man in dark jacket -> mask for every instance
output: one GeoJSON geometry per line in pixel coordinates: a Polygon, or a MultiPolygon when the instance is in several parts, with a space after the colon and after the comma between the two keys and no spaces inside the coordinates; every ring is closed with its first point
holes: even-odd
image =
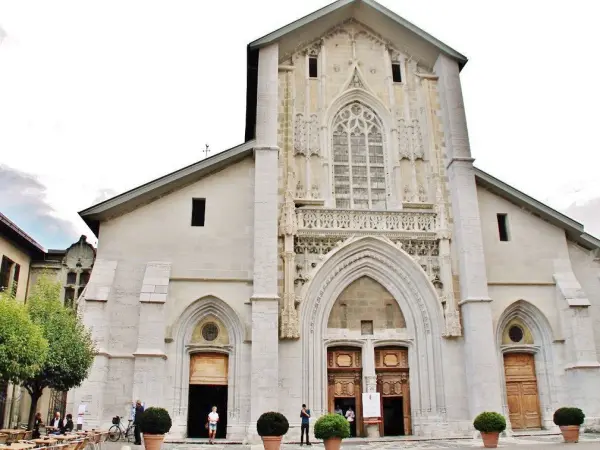
{"type": "Polygon", "coordinates": [[[134,430],[135,440],[134,445],[141,445],[141,437],[140,430],[139,426],[141,417],[144,411],[144,407],[142,405],[140,400],[137,400],[136,402],[134,422],[135,429],[134,430]]]}

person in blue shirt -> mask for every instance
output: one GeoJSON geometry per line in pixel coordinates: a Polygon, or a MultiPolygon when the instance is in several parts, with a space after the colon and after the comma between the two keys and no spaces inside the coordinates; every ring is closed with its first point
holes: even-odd
{"type": "Polygon", "coordinates": [[[305,431],[306,433],[306,442],[308,446],[312,445],[309,440],[309,420],[311,416],[310,410],[306,406],[305,404],[302,404],[302,407],[300,415],[301,419],[301,441],[300,445],[303,446],[304,436],[305,431]]]}

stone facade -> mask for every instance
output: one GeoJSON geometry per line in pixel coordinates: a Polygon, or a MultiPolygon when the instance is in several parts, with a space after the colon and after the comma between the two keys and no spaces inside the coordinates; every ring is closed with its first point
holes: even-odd
{"type": "Polygon", "coordinates": [[[201,353],[227,357],[227,436],[232,439],[256,439],[256,419],[267,410],[281,410],[291,421],[290,439],[299,436],[299,405],[307,403],[316,417],[331,409],[328,351],[348,347],[360,350],[359,392],[381,391],[381,361],[376,359],[383,349],[402,348],[408,355],[401,382],[409,382],[410,409],[405,421],[416,436],[462,435],[471,433],[472,417],[484,410],[499,410],[516,423],[514,405],[509,404],[504,359],[509,354],[534,355],[539,425],[549,429],[553,410],[566,403],[582,406],[591,422],[600,419],[599,400],[592,386],[600,380],[600,313],[600,243],[577,224],[474,168],[471,156],[459,74],[465,58],[426,35],[413,32],[397,15],[378,9],[372,0],[362,0],[345,9],[337,4],[250,45],[259,63],[249,65],[249,79],[256,73],[256,98],[253,140],[83,212],[82,216],[100,235],[97,260],[81,310],[100,348],[90,379],[72,394],[73,407],[86,403],[89,426],[106,426],[113,415],[127,415],[135,398],[168,408],[174,420],[173,437],[187,436],[190,406],[190,357],[201,353]],[[193,198],[206,198],[203,227],[190,226],[193,198]],[[198,337],[206,323],[226,331],[226,339],[212,341],[198,337]],[[522,330],[522,339],[516,339],[512,329],[522,330]]]}

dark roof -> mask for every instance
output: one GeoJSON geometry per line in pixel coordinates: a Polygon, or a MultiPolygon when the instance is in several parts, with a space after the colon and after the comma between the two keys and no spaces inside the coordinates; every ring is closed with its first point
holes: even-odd
{"type": "Polygon", "coordinates": [[[45,250],[42,246],[2,213],[0,213],[0,234],[13,243],[23,249],[33,258],[37,258],[41,257],[45,254],[45,250]]]}

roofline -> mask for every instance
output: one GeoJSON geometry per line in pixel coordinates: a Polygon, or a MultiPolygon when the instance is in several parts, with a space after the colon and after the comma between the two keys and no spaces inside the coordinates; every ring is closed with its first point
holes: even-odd
{"type": "Polygon", "coordinates": [[[434,46],[447,55],[457,60],[460,70],[464,67],[468,61],[467,57],[445,44],[428,33],[377,2],[373,0],[338,0],[330,4],[289,24],[278,29],[250,43],[249,48],[254,49],[263,47],[272,43],[278,40],[285,35],[340,8],[356,2],[363,2],[417,35],[434,46]]]}
{"type": "Polygon", "coordinates": [[[255,144],[255,140],[251,140],[221,152],[195,163],[134,188],[121,194],[97,204],[83,210],[78,213],[92,231],[98,238],[99,230],[99,223],[102,217],[110,213],[110,211],[150,192],[166,188],[170,185],[193,175],[199,172],[203,172],[207,175],[227,163],[233,160],[238,160],[251,154],[255,144]]]}
{"type": "Polygon", "coordinates": [[[20,246],[28,250],[32,253],[36,253],[40,252],[44,254],[47,253],[43,246],[36,241],[7,217],[4,214],[0,213],[0,224],[16,235],[17,240],[20,246]]]}
{"type": "Polygon", "coordinates": [[[592,250],[600,248],[600,240],[585,232],[583,224],[574,220],[500,180],[485,172],[475,167],[475,175],[477,183],[487,189],[500,195],[515,204],[526,208],[535,213],[543,219],[554,225],[564,229],[569,238],[587,249],[592,250]]]}

